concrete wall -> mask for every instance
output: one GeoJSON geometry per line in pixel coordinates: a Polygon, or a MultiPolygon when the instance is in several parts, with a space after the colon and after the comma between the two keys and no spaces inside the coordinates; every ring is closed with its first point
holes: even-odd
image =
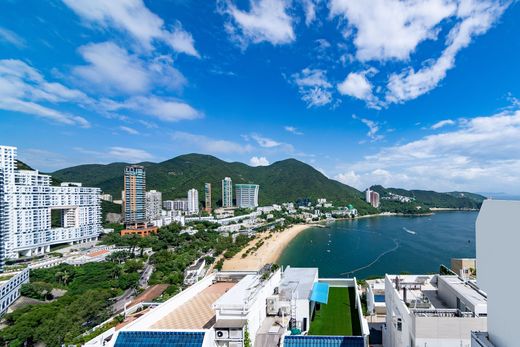
{"type": "Polygon", "coordinates": [[[471,331],[476,331],[485,330],[487,326],[487,318],[483,317],[479,318],[445,317],[418,317],[412,316],[414,320],[415,334],[416,341],[415,342],[416,346],[469,347],[471,344],[471,331]]]}
{"type": "Polygon", "coordinates": [[[520,242],[520,201],[485,200],[483,204],[476,223],[477,282],[479,287],[488,294],[488,330],[490,339],[496,347],[506,347],[518,345],[518,313],[520,307],[516,293],[516,289],[520,287],[520,280],[517,274],[518,270],[518,261],[514,261],[518,253],[520,242]]]}

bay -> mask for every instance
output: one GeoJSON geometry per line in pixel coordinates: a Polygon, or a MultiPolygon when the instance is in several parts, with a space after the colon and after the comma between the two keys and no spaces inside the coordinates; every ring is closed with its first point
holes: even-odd
{"type": "Polygon", "coordinates": [[[382,216],[329,223],[326,228],[313,227],[302,232],[287,246],[279,260],[279,264],[301,267],[319,267],[320,277],[355,277],[362,279],[386,274],[409,273],[420,274],[438,272],[441,264],[449,266],[451,257],[475,257],[475,222],[479,212],[456,212],[437,212],[430,216],[382,216]]]}

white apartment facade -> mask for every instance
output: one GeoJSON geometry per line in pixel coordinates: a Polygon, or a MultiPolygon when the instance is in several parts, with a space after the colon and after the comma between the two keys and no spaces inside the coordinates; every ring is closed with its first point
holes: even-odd
{"type": "Polygon", "coordinates": [[[16,147],[0,146],[0,255],[2,263],[7,258],[15,259],[21,256],[31,256],[48,252],[51,245],[65,243],[83,242],[95,240],[102,231],[101,220],[100,189],[83,187],[78,183],[63,183],[59,186],[51,186],[51,176],[41,174],[37,171],[21,170],[16,169],[16,147]]]}
{"type": "Polygon", "coordinates": [[[231,207],[233,206],[232,181],[230,177],[225,177],[222,181],[222,207],[227,208],[227,207],[231,207]]]}
{"type": "Polygon", "coordinates": [[[489,306],[488,313],[488,324],[487,329],[474,329],[472,347],[501,347],[518,346],[518,307],[515,292],[520,284],[517,273],[518,263],[516,256],[520,242],[520,236],[518,219],[520,214],[520,201],[485,200],[480,210],[476,224],[477,283],[487,294],[489,306]]]}
{"type": "Polygon", "coordinates": [[[471,347],[471,331],[485,329],[487,325],[487,301],[485,296],[477,287],[454,276],[426,275],[385,275],[385,284],[386,326],[383,332],[383,346],[388,347],[471,347]]]}
{"type": "Polygon", "coordinates": [[[158,219],[161,217],[162,207],[162,193],[155,190],[151,190],[145,193],[145,209],[146,221],[150,221],[158,219]]]}
{"type": "Polygon", "coordinates": [[[0,316],[6,312],[10,305],[14,303],[20,296],[20,289],[22,285],[29,282],[29,269],[27,268],[17,273],[6,281],[0,282],[0,316]]]}
{"type": "Polygon", "coordinates": [[[197,190],[193,188],[188,191],[188,213],[191,214],[198,214],[199,212],[199,197],[198,190],[197,190]]]}
{"type": "Polygon", "coordinates": [[[258,207],[259,185],[255,184],[236,184],[235,187],[236,199],[236,203],[237,207],[242,208],[254,208],[258,207]]]}

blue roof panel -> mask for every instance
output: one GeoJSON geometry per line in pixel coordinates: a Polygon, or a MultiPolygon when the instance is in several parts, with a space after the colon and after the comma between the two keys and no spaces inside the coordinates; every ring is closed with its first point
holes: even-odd
{"type": "Polygon", "coordinates": [[[283,347],[364,347],[364,338],[360,336],[285,336],[283,347]]]}
{"type": "Polygon", "coordinates": [[[156,347],[163,346],[186,347],[201,347],[204,339],[204,332],[175,332],[153,331],[125,331],[120,332],[115,343],[115,347],[127,347],[131,346],[142,347],[156,347]]]}
{"type": "Polygon", "coordinates": [[[311,300],[317,302],[324,304],[328,304],[329,285],[328,283],[320,282],[316,282],[313,287],[311,296],[311,300]]]}

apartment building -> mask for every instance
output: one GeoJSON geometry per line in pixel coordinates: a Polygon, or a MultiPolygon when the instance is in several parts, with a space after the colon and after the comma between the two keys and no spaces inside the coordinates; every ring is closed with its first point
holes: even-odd
{"type": "Polygon", "coordinates": [[[13,274],[13,276],[6,280],[0,281],[0,315],[6,313],[9,306],[15,302],[20,296],[20,290],[22,285],[29,282],[29,269],[27,268],[17,273],[13,274]]]}
{"type": "Polygon", "coordinates": [[[226,208],[228,207],[232,207],[233,205],[233,194],[232,189],[233,191],[232,185],[232,181],[230,177],[225,177],[222,181],[222,207],[226,208]]]}
{"type": "Polygon", "coordinates": [[[205,183],[204,187],[204,191],[205,203],[204,209],[206,212],[211,213],[212,209],[212,194],[211,183],[205,183]]]}
{"type": "Polygon", "coordinates": [[[240,208],[256,208],[258,205],[259,185],[255,184],[236,184],[235,186],[236,202],[236,206],[240,208]]]}
{"type": "Polygon", "coordinates": [[[425,275],[390,275],[386,274],[385,280],[386,327],[383,332],[383,346],[388,347],[417,347],[432,346],[455,347],[471,347],[471,331],[486,329],[487,325],[487,300],[485,294],[470,282],[466,282],[457,276],[425,275]]]}
{"type": "Polygon", "coordinates": [[[145,193],[145,211],[146,221],[152,221],[160,218],[162,210],[162,193],[155,190],[151,190],[145,193]]]}
{"type": "Polygon", "coordinates": [[[125,224],[131,224],[142,223],[146,221],[146,174],[143,166],[136,165],[126,166],[124,173],[123,209],[125,224]]]}
{"type": "Polygon", "coordinates": [[[193,188],[188,191],[188,213],[191,214],[198,214],[199,212],[199,197],[198,190],[197,190],[193,188]]]}
{"type": "Polygon", "coordinates": [[[0,146],[0,254],[2,263],[7,258],[17,258],[27,256],[32,256],[50,251],[50,246],[56,244],[83,242],[95,240],[102,231],[101,220],[100,189],[84,187],[79,183],[64,182],[59,186],[51,186],[51,176],[42,174],[37,171],[25,170],[18,170],[16,164],[17,148],[7,146],[0,146]]]}
{"type": "Polygon", "coordinates": [[[488,322],[487,329],[474,329],[472,336],[472,347],[504,347],[515,346],[519,344],[516,329],[518,325],[517,309],[518,305],[514,295],[514,291],[520,283],[516,274],[518,266],[515,256],[518,251],[518,246],[520,242],[520,235],[518,227],[518,217],[520,213],[520,201],[485,200],[478,215],[476,226],[477,284],[486,292],[488,299],[488,322]]]}

